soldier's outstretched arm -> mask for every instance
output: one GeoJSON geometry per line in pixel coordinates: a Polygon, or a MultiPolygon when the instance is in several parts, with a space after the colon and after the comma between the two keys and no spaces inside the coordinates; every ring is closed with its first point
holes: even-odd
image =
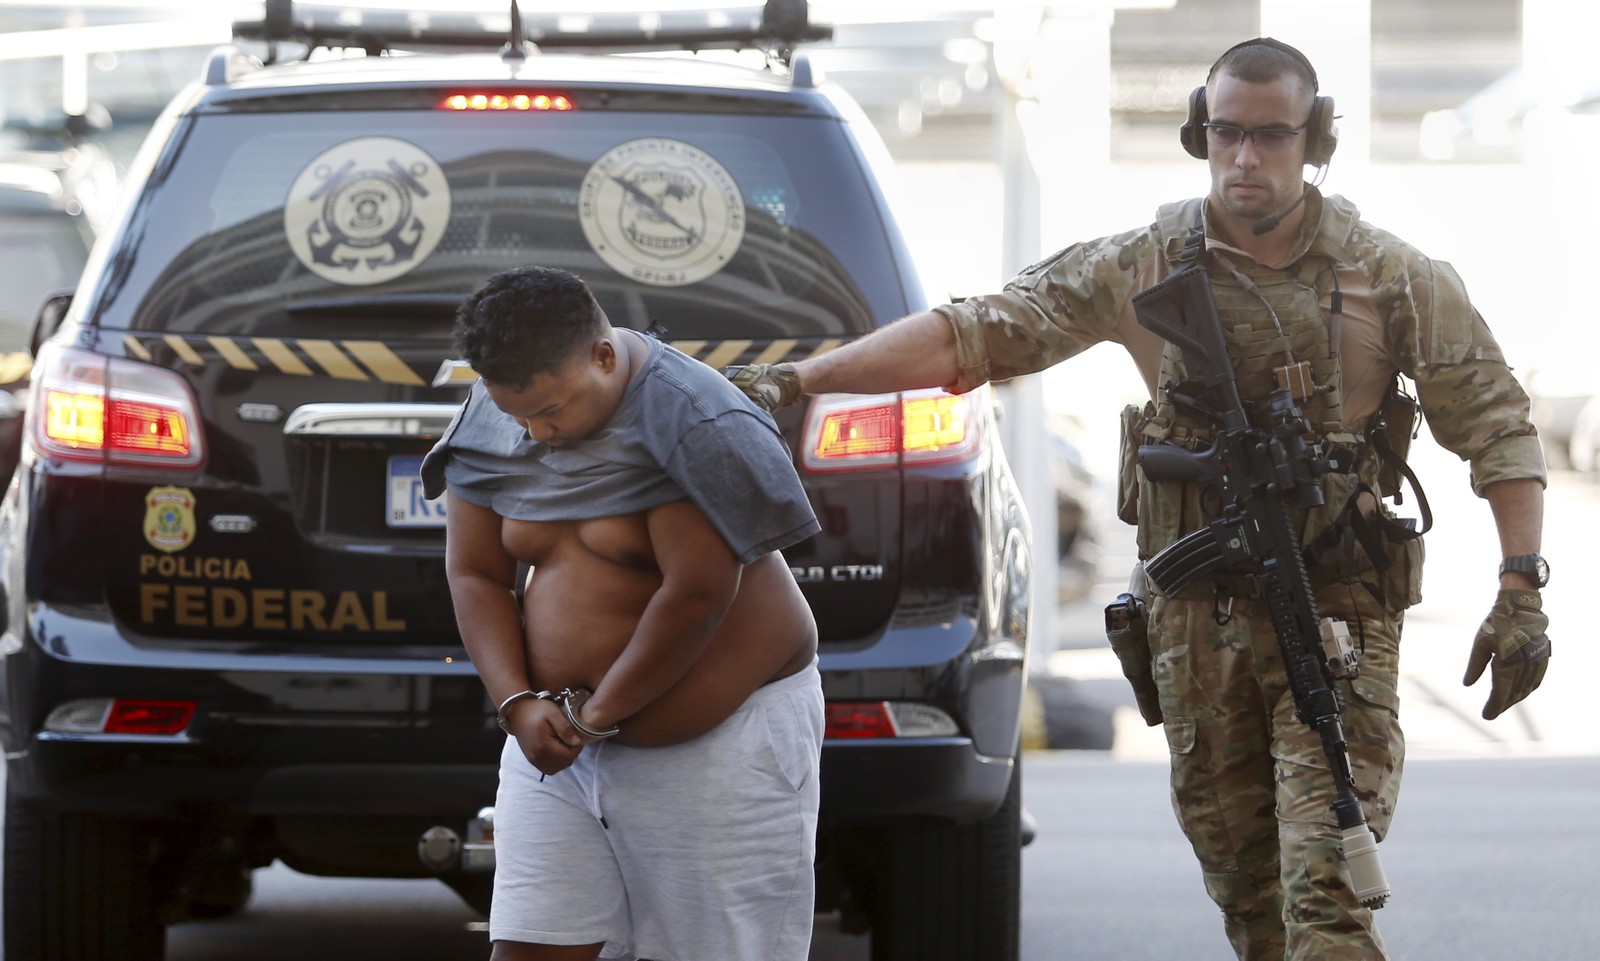
{"type": "Polygon", "coordinates": [[[802,396],[826,393],[878,393],[929,387],[955,388],[960,378],[956,337],[948,319],[932,310],[906,316],[881,329],[826,354],[797,363],[723,368],[725,374],[758,404],[769,411],[798,402],[802,396]]]}
{"type": "Polygon", "coordinates": [[[948,318],[934,311],[925,311],[909,315],[880,330],[831,352],[795,364],[804,394],[835,393],[874,393],[921,388],[953,386],[959,378],[955,335],[948,318]]]}

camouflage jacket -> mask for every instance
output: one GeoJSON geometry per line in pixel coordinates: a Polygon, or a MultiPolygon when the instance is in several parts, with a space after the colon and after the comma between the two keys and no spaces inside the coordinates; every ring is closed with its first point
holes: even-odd
{"type": "MultiPolygon", "coordinates": [[[[1451,265],[1430,258],[1395,236],[1361,220],[1355,206],[1337,195],[1324,198],[1313,188],[1295,248],[1285,263],[1268,266],[1289,269],[1308,257],[1328,258],[1335,268],[1318,293],[1324,316],[1332,316],[1335,291],[1342,300],[1339,334],[1346,419],[1355,424],[1372,415],[1396,372],[1412,379],[1430,430],[1441,445],[1470,463],[1474,490],[1503,479],[1546,478],[1542,451],[1529,415],[1530,402],[1451,265]]],[[[1153,400],[1157,394],[1164,341],[1136,323],[1131,298],[1170,273],[1169,251],[1184,238],[1163,236],[1159,220],[1150,226],[1069,246],[1023,271],[999,292],[936,308],[951,321],[957,338],[962,389],[1043,370],[1103,340],[1118,343],[1129,351],[1153,400]]],[[[1207,247],[1224,251],[1234,261],[1252,262],[1248,255],[1216,238],[1207,224],[1207,247]]],[[[1202,215],[1204,199],[1183,202],[1189,225],[1202,215]]]]}

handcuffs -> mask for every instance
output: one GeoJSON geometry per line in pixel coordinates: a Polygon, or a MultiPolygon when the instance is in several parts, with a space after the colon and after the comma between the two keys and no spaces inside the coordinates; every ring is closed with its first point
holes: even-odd
{"type": "Polygon", "coordinates": [[[557,692],[525,690],[514,693],[499,704],[496,714],[496,721],[503,731],[510,733],[506,709],[517,701],[530,697],[541,700],[549,700],[559,705],[568,722],[581,734],[591,739],[605,739],[620,733],[620,727],[615,725],[605,731],[589,727],[580,720],[579,715],[582,707],[593,694],[588,688],[569,688],[557,692]]]}

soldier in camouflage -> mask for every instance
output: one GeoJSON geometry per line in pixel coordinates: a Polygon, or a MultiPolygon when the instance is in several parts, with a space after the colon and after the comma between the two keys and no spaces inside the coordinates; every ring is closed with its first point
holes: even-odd
{"type": "MultiPolygon", "coordinates": [[[[1190,154],[1209,160],[1209,196],[1165,206],[1147,227],[1070,246],[1022,272],[997,293],[915,314],[839,350],[800,363],[733,368],[728,375],[768,410],[826,392],[870,393],[938,386],[959,394],[983,383],[1040,371],[1105,340],[1126,347],[1150,391],[1151,403],[1124,416],[1127,441],[1201,447],[1212,428],[1169,404],[1160,387],[1182,376],[1179,352],[1136,322],[1131,298],[1174,271],[1184,239],[1197,225],[1204,230],[1204,258],[1245,399],[1264,400],[1275,368],[1304,365],[1311,383],[1302,406],[1325,444],[1349,451],[1348,466],[1323,478],[1326,505],[1299,516],[1318,610],[1348,622],[1360,653],[1358,677],[1338,681],[1357,790],[1375,835],[1381,840],[1392,818],[1404,757],[1397,691],[1400,630],[1405,609],[1420,600],[1421,540],[1394,524],[1381,496],[1395,493],[1369,429],[1398,375],[1410,380],[1434,438],[1470,464],[1473,489],[1490,503],[1504,557],[1498,594],[1470,650],[1465,684],[1490,671],[1491,690],[1482,715],[1490,720],[1538,687],[1551,654],[1539,593],[1548,571],[1539,557],[1546,472],[1528,401],[1453,269],[1361,219],[1354,205],[1302,181],[1304,164],[1325,165],[1336,144],[1331,99],[1317,96],[1316,73],[1298,50],[1262,37],[1227,50],[1192,96],[1182,139],[1190,154]]],[[[1150,664],[1171,755],[1173,803],[1239,958],[1330,961],[1387,957],[1370,912],[1353,897],[1340,857],[1328,763],[1316,734],[1295,716],[1270,618],[1249,576],[1222,571],[1150,603],[1150,664]]],[[[1219,505],[1191,484],[1150,481],[1127,460],[1118,511],[1138,528],[1143,559],[1214,517],[1219,505]]]]}

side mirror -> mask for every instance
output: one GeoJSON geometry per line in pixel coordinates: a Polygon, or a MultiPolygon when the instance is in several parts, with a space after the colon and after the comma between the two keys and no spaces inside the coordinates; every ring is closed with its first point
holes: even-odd
{"type": "Polygon", "coordinates": [[[73,293],[61,293],[52,296],[43,304],[36,318],[29,342],[29,353],[36,357],[41,345],[59,330],[73,299],[73,293]]]}

